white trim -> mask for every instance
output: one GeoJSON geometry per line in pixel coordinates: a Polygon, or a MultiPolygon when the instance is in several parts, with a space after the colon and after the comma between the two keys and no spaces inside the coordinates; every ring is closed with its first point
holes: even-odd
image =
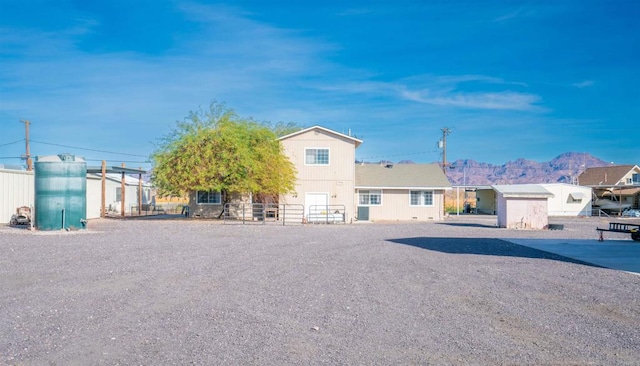
{"type": "Polygon", "coordinates": [[[196,197],[196,201],[195,199],[196,205],[216,206],[221,206],[223,201],[222,193],[217,191],[211,191],[213,190],[208,191],[202,190],[197,190],[195,191],[196,197]],[[199,201],[199,197],[198,192],[218,193],[216,194],[218,194],[220,198],[220,202],[218,203],[202,203],[197,201],[199,201]]]}
{"type": "Polygon", "coordinates": [[[435,205],[435,192],[432,190],[410,190],[409,193],[409,206],[412,207],[434,207],[435,205]],[[411,200],[412,194],[412,192],[419,192],[419,204],[412,204],[411,200]],[[424,204],[424,198],[423,193],[426,192],[430,192],[431,194],[431,204],[424,204]]]}
{"type": "Polygon", "coordinates": [[[365,189],[361,191],[379,191],[380,193],[380,203],[378,204],[361,204],[360,201],[360,194],[361,190],[359,188],[357,191],[357,206],[364,207],[378,207],[383,205],[383,190],[381,189],[365,189]]]}
{"type": "Polygon", "coordinates": [[[343,138],[351,140],[355,143],[356,147],[358,147],[362,142],[362,140],[331,130],[317,125],[280,137],[279,140],[283,140],[298,135],[311,131],[315,129],[318,129],[331,134],[339,136],[343,138]]]}
{"type": "Polygon", "coordinates": [[[326,167],[331,165],[331,149],[328,147],[305,147],[304,150],[304,165],[307,166],[322,166],[326,167]],[[311,164],[307,163],[307,158],[306,160],[307,154],[307,150],[312,150],[310,149],[317,150],[327,150],[327,156],[328,160],[327,164],[311,164]]]}
{"type": "Polygon", "coordinates": [[[356,189],[375,189],[380,190],[384,189],[391,190],[449,190],[453,188],[451,187],[391,187],[383,186],[385,187],[377,186],[355,186],[356,189]]]}

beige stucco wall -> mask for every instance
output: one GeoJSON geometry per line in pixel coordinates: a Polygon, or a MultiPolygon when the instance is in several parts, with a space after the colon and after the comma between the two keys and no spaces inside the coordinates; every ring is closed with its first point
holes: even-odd
{"type": "MultiPolygon", "coordinates": [[[[410,206],[410,190],[400,189],[382,189],[381,205],[375,205],[369,206],[369,221],[382,221],[386,220],[403,221],[422,221],[439,220],[443,219],[443,190],[434,190],[433,199],[433,206],[410,206]]],[[[356,192],[355,197],[356,205],[358,201],[358,192],[356,192]]],[[[370,191],[376,189],[366,189],[370,191]]]]}
{"type": "Polygon", "coordinates": [[[354,216],[354,207],[355,153],[355,146],[354,141],[320,130],[313,130],[281,140],[285,153],[294,165],[297,171],[297,180],[295,192],[280,197],[280,204],[305,204],[305,193],[328,193],[328,205],[344,205],[346,212],[346,221],[349,222],[354,216]],[[329,166],[305,165],[305,148],[329,148],[329,166]]]}
{"type": "Polygon", "coordinates": [[[547,198],[505,198],[498,193],[497,204],[498,227],[513,229],[545,229],[548,227],[547,198]]]}

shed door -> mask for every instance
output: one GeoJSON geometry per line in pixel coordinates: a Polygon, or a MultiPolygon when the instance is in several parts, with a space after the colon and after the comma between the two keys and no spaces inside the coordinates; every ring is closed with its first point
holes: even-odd
{"type": "Polygon", "coordinates": [[[305,193],[305,213],[307,216],[311,213],[319,213],[327,210],[328,200],[328,193],[305,193]]]}

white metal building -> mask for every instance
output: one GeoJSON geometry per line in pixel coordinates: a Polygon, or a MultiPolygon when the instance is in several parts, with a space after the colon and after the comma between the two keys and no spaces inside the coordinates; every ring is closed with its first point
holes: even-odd
{"type": "Polygon", "coordinates": [[[34,195],[34,188],[35,180],[33,171],[29,171],[6,169],[0,169],[0,224],[4,224],[9,223],[12,215],[16,213],[16,208],[24,206],[33,207],[35,202],[34,195]]]}
{"type": "MultiPolygon", "coordinates": [[[[121,213],[122,191],[121,174],[113,173],[107,173],[105,181],[106,185],[105,190],[105,209],[107,213],[121,213]]],[[[101,196],[101,174],[87,174],[87,219],[100,218],[101,196]]],[[[137,212],[139,184],[139,179],[125,175],[125,213],[137,212]]],[[[151,204],[151,184],[147,182],[142,182],[142,205],[151,204]]]]}
{"type": "MultiPolygon", "coordinates": [[[[33,171],[29,171],[5,169],[0,169],[0,224],[8,223],[18,207],[24,206],[33,207],[35,202],[35,180],[33,171]]],[[[88,174],[86,191],[87,199],[87,219],[100,218],[101,196],[101,174],[88,174]]],[[[106,200],[105,207],[107,212],[120,213],[122,196],[121,175],[107,173],[105,194],[106,200]]],[[[129,214],[132,210],[136,211],[138,203],[139,180],[125,175],[125,213],[129,214]]],[[[151,183],[142,182],[142,205],[150,204],[152,199],[151,183]]]]}
{"type": "Polygon", "coordinates": [[[554,195],[548,199],[548,216],[591,216],[592,208],[592,188],[582,186],[559,183],[553,183],[549,184],[541,184],[539,185],[554,195]]]}

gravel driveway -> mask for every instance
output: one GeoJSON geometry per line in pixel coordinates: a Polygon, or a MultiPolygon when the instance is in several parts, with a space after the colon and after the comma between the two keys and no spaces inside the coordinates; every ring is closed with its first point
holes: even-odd
{"type": "Polygon", "coordinates": [[[179,220],[95,220],[86,232],[50,233],[0,228],[0,365],[234,365],[329,364],[333,365],[464,364],[500,364],[637,365],[640,361],[640,276],[590,265],[508,242],[507,238],[596,238],[597,219],[567,219],[563,231],[517,231],[494,228],[495,219],[452,218],[440,223],[408,223],[286,226],[266,225],[224,225],[211,221],[179,220]]]}

